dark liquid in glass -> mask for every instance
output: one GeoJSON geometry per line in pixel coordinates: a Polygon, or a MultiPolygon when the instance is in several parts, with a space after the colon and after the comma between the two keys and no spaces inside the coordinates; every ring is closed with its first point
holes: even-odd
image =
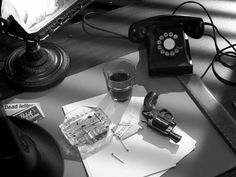
{"type": "MultiPolygon", "coordinates": [[[[132,85],[130,84],[124,84],[124,87],[118,87],[120,88],[114,87],[108,87],[108,89],[112,97],[115,101],[118,101],[123,102],[129,99],[131,95],[132,91],[132,85]]],[[[132,77],[126,73],[122,73],[118,72],[120,73],[115,73],[110,76],[109,79],[112,81],[120,82],[129,80],[132,77]]]]}

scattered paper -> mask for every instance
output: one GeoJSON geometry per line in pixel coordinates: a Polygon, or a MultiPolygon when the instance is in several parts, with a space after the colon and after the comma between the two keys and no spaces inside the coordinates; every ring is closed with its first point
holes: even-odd
{"type": "Polygon", "coordinates": [[[134,127],[133,131],[129,135],[131,136],[122,139],[122,142],[129,151],[126,151],[118,138],[113,138],[111,143],[96,153],[82,160],[90,177],[101,177],[99,176],[108,177],[112,176],[115,177],[134,177],[153,176],[157,177],[160,176],[169,169],[175,167],[178,162],[193,150],[195,149],[196,141],[188,135],[177,126],[173,130],[182,136],[181,142],[175,143],[167,137],[161,135],[147,126],[139,120],[143,118],[141,114],[144,98],[146,92],[144,88],[140,86],[135,86],[134,90],[139,90],[140,96],[133,95],[129,102],[121,103],[113,102],[108,94],[103,94],[89,99],[63,106],[63,109],[66,114],[77,107],[82,106],[99,106],[108,116],[114,124],[119,125],[129,124],[129,128],[119,127],[116,132],[119,133],[121,138],[130,131],[132,126],[134,127]],[[140,127],[142,128],[140,132],[140,127]]]}

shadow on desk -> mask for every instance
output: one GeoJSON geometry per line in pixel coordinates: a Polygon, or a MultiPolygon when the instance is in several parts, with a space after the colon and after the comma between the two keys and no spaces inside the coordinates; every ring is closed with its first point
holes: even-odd
{"type": "MultiPolygon", "coordinates": [[[[102,37],[95,37],[88,34],[82,31],[81,24],[69,24],[59,31],[58,31],[48,39],[45,41],[55,43],[63,48],[68,54],[71,60],[71,68],[68,76],[82,71],[99,64],[106,61],[118,58],[133,51],[137,50],[137,45],[129,42],[128,40],[102,37]]],[[[18,41],[13,39],[13,40],[8,37],[0,36],[1,38],[5,38],[7,39],[0,42],[7,42],[1,45],[6,50],[2,50],[1,57],[3,61],[0,66],[1,70],[0,81],[0,100],[13,96],[22,92],[19,90],[15,90],[15,88],[8,84],[4,78],[3,69],[4,62],[9,55],[13,51],[20,46],[25,45],[18,41]]]]}

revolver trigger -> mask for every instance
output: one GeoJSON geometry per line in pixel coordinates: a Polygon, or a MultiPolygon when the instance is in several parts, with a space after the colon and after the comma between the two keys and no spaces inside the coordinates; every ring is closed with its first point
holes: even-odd
{"type": "Polygon", "coordinates": [[[147,121],[145,120],[141,120],[142,123],[146,123],[147,125],[147,121]]]}

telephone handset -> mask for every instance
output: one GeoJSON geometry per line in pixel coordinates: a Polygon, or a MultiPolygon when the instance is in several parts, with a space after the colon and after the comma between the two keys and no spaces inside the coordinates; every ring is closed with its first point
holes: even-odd
{"type": "Polygon", "coordinates": [[[198,39],[203,35],[204,31],[204,21],[200,18],[187,16],[165,15],[158,15],[160,16],[151,17],[134,23],[130,26],[129,31],[129,40],[136,43],[147,42],[148,48],[148,62],[149,74],[153,76],[158,75],[178,75],[183,74],[192,73],[192,61],[190,53],[190,49],[188,41],[187,35],[193,38],[198,39]]]}

